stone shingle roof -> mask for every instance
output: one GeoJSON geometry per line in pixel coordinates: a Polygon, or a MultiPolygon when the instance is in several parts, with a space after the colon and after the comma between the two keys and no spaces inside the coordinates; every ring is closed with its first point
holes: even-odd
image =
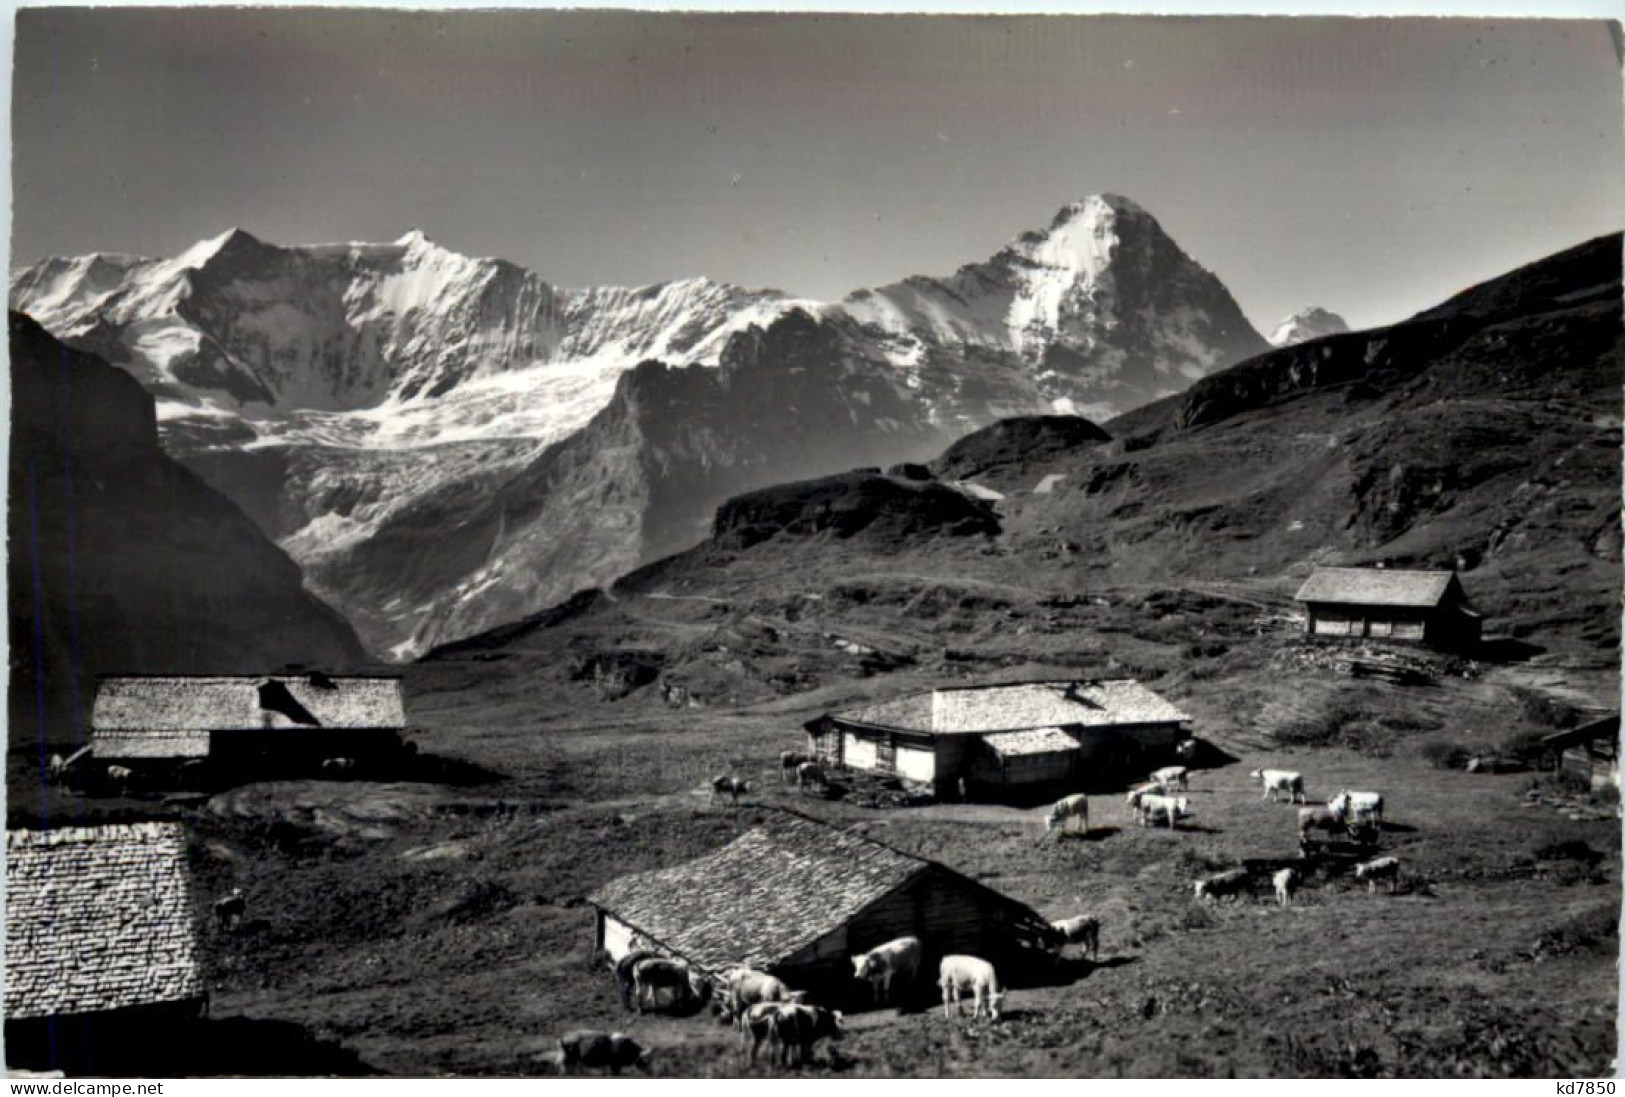
{"type": "Polygon", "coordinates": [[[184,834],[178,823],[140,823],[46,830],[12,830],[7,833],[6,905],[5,1017],[20,1018],[100,1011],[198,998],[204,993],[184,834]]]}
{"type": "Polygon", "coordinates": [[[1295,598],[1301,602],[1429,608],[1438,606],[1445,597],[1455,576],[1454,572],[1366,568],[1320,567],[1303,583],[1295,598]]]}
{"type": "Polygon", "coordinates": [[[1082,748],[1079,741],[1058,728],[1042,728],[1030,730],[998,733],[985,735],[983,739],[998,755],[1005,757],[1063,752],[1082,748]]]}
{"type": "Polygon", "coordinates": [[[1036,920],[1036,913],[934,862],[914,857],[868,839],[789,812],[781,812],[722,849],[679,866],[621,877],[588,898],[588,902],[703,969],[715,972],[738,963],[766,970],[786,961],[798,951],[835,930],[876,901],[927,872],[945,873],[1036,920]]]}
{"type": "Polygon", "coordinates": [[[1052,681],[941,689],[837,714],[839,719],[876,726],[942,734],[976,734],[1044,728],[1097,727],[1186,722],[1191,717],[1138,682],[1127,678],[1083,681],[1052,681]]]}
{"type": "Polygon", "coordinates": [[[145,755],[200,756],[208,752],[208,731],[270,730],[317,726],[326,729],[403,729],[406,721],[401,681],[396,678],[338,677],[326,680],[332,688],[316,685],[306,676],[275,675],[223,677],[109,677],[100,682],[92,713],[98,755],[136,757],[145,755]],[[293,703],[274,709],[262,707],[262,686],[270,685],[293,703]]]}

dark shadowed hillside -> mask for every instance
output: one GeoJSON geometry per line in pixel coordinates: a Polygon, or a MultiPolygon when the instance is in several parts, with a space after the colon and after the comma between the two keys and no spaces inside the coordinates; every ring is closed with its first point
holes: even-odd
{"type": "Polygon", "coordinates": [[[97,673],[263,671],[294,661],[328,669],[358,664],[365,658],[355,635],[339,616],[301,588],[299,569],[240,510],[158,450],[153,400],[130,375],[61,344],[25,315],[9,317],[12,409],[8,557],[11,671],[11,742],[70,741],[84,733],[97,673]]]}

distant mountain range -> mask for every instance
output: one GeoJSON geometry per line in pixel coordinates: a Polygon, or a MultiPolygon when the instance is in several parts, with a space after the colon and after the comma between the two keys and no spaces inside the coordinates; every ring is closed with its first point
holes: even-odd
{"type": "Polygon", "coordinates": [[[1312,306],[1300,310],[1282,321],[1273,329],[1268,338],[1274,347],[1284,347],[1330,335],[1340,334],[1350,331],[1349,326],[1341,316],[1317,306],[1312,306]]]}
{"type": "MultiPolygon", "coordinates": [[[[747,704],[827,687],[838,694],[875,675],[915,676],[926,683],[1032,664],[1086,674],[1128,673],[1198,691],[1213,675],[1279,677],[1265,633],[1315,564],[1456,568],[1492,634],[1550,654],[1570,674],[1618,675],[1621,571],[1621,392],[1625,382],[1620,235],[1593,240],[1482,284],[1392,327],[1324,337],[1264,354],[1099,426],[1071,416],[1008,419],[961,438],[928,466],[841,474],[750,491],[719,508],[707,540],[534,616],[436,650],[422,666],[435,682],[500,681],[506,694],[691,706],[747,704]]],[[[1234,683],[1218,702],[1250,731],[1336,717],[1311,707],[1260,714],[1234,683]]]]}
{"type": "Polygon", "coordinates": [[[1218,279],[1190,258],[1133,201],[1105,194],[1066,206],[1045,230],[1023,233],[993,257],[943,278],[912,278],[824,305],[695,278],[636,289],[560,289],[507,262],[458,256],[412,233],[393,243],[277,247],[236,229],[165,260],[105,254],[43,261],[14,275],[11,302],[60,338],[131,372],[155,399],[164,449],[232,499],[303,567],[307,587],[343,612],[373,651],[399,659],[523,616],[700,539],[717,504],[736,493],[787,479],[926,456],[968,431],[1007,416],[1060,411],[1102,418],[1154,400],[1268,348],[1218,279]]]}

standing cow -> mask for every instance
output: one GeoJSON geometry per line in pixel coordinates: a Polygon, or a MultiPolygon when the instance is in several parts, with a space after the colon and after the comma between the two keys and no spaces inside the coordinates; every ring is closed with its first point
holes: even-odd
{"type": "Polygon", "coordinates": [[[711,782],[711,801],[714,803],[718,795],[729,795],[736,806],[740,797],[751,790],[750,781],[728,775],[721,775],[714,778],[711,782]]]}
{"type": "Polygon", "coordinates": [[[1067,944],[1080,943],[1091,961],[1098,961],[1100,923],[1097,917],[1087,915],[1082,915],[1071,918],[1052,922],[1051,927],[1059,947],[1064,948],[1067,944]]]}
{"type": "Polygon", "coordinates": [[[621,1069],[631,1067],[645,1074],[649,1073],[646,1051],[633,1039],[620,1033],[606,1033],[595,1030],[575,1030],[559,1038],[560,1072],[569,1075],[582,1068],[606,1069],[613,1075],[618,1075],[621,1069]]]}
{"type": "Polygon", "coordinates": [[[893,980],[901,975],[906,985],[911,985],[917,977],[923,953],[923,945],[918,937],[906,936],[889,942],[860,955],[852,957],[855,979],[866,980],[870,983],[874,1002],[878,1004],[890,1002],[893,980]]]}
{"type": "Polygon", "coordinates": [[[1045,818],[1046,836],[1056,830],[1057,826],[1065,830],[1072,819],[1080,819],[1086,835],[1089,829],[1087,796],[1083,794],[1074,794],[1063,798],[1052,805],[1045,818]]]}
{"type": "Polygon", "coordinates": [[[780,753],[781,783],[789,784],[796,778],[798,767],[815,760],[811,755],[795,751],[784,751],[780,753]]]}
{"type": "Polygon", "coordinates": [[[1289,803],[1296,802],[1307,803],[1302,775],[1298,772],[1266,769],[1260,770],[1255,769],[1248,774],[1251,778],[1261,780],[1263,788],[1261,799],[1266,798],[1275,801],[1277,792],[1286,792],[1289,803]]]}
{"type": "Polygon", "coordinates": [[[1195,882],[1194,887],[1194,895],[1197,900],[1210,899],[1217,900],[1221,898],[1238,894],[1250,887],[1250,876],[1246,869],[1238,868],[1225,871],[1195,882]]]}
{"type": "Polygon", "coordinates": [[[948,955],[941,960],[939,968],[939,986],[941,990],[945,1018],[962,1013],[961,999],[968,994],[973,997],[973,1018],[981,1015],[985,1008],[991,1020],[997,1021],[1000,1016],[1000,1006],[1005,997],[992,964],[980,958],[966,955],[948,955]]]}
{"type": "Polygon", "coordinates": [[[1398,857],[1385,856],[1356,866],[1355,873],[1356,880],[1365,880],[1368,884],[1368,893],[1375,893],[1378,879],[1388,880],[1390,893],[1397,891],[1401,863],[1398,857]]]}
{"type": "Polygon", "coordinates": [[[1291,867],[1286,867],[1276,872],[1272,879],[1275,894],[1278,904],[1283,907],[1290,904],[1292,895],[1296,889],[1299,881],[1299,875],[1296,869],[1291,867]]]}

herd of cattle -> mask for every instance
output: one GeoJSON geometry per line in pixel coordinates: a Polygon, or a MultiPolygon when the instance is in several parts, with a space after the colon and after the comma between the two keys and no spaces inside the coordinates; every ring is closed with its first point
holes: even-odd
{"type": "MultiPolygon", "coordinates": [[[[622,1007],[632,1010],[712,1007],[720,1019],[738,1028],[741,1052],[754,1064],[765,1043],[775,1066],[810,1063],[818,1042],[844,1038],[843,1013],[807,1001],[807,992],[794,990],[773,974],[738,966],[710,975],[636,941],[614,967],[622,1007]]],[[[1309,806],[1301,773],[1261,768],[1248,775],[1261,783],[1261,798],[1301,805],[1297,818],[1301,855],[1306,859],[1320,848],[1315,833],[1345,835],[1357,849],[1367,848],[1381,828],[1384,805],[1380,792],[1342,790],[1321,806],[1309,806]]],[[[992,963],[977,956],[953,954],[941,958],[936,976],[945,1018],[962,1013],[964,999],[972,1000],[972,1016],[998,1020],[1005,993],[992,963]]],[[[851,957],[854,980],[870,984],[872,1002],[883,1005],[913,993],[926,949],[919,937],[907,936],[851,957]]],[[[559,1065],[566,1074],[582,1068],[647,1070],[646,1050],[624,1034],[576,1030],[559,1039],[559,1065]]],[[[1139,826],[1154,826],[1160,818],[1173,830],[1189,814],[1189,765],[1170,765],[1154,771],[1147,782],[1131,789],[1125,798],[1139,826]]],[[[1052,923],[1047,942],[1055,953],[1079,944],[1092,962],[1099,959],[1100,919],[1088,913],[1052,923]]],[[[1246,868],[1234,868],[1193,882],[1196,900],[1216,900],[1253,892],[1254,874],[1246,868]]],[[[1045,837],[1077,827],[1089,832],[1089,797],[1074,793],[1055,802],[1044,815],[1045,837]]],[[[1383,856],[1355,865],[1353,875],[1373,892],[1381,880],[1397,891],[1401,862],[1394,856],[1383,856]]],[[[804,787],[827,780],[820,764],[805,755],[785,751],[780,760],[784,782],[804,787]]],[[[1288,906],[1304,877],[1297,866],[1285,866],[1270,874],[1275,902],[1288,906]]],[[[750,792],[750,782],[724,775],[711,782],[712,796],[738,797],[750,792]]],[[[1193,759],[1194,739],[1179,745],[1181,761],[1193,759]]]]}

